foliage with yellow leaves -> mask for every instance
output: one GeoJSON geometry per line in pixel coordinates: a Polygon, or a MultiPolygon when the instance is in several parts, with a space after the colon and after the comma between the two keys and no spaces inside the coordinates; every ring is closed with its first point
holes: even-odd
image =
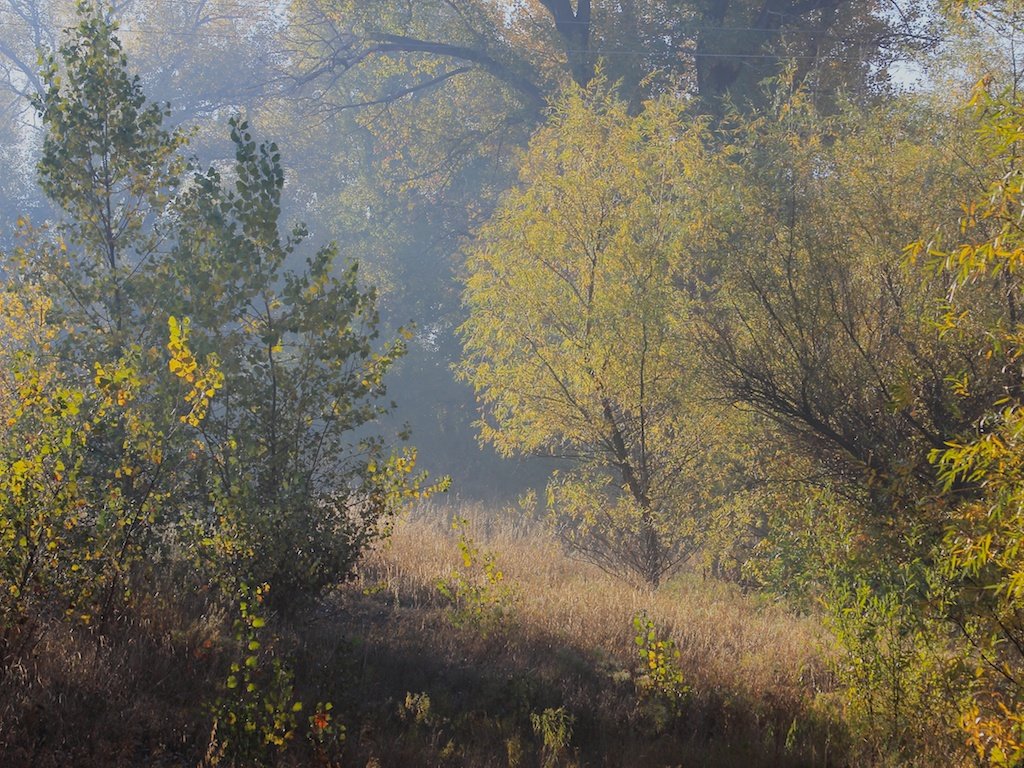
{"type": "Polygon", "coordinates": [[[720,415],[704,406],[689,329],[692,244],[714,236],[709,225],[717,202],[701,176],[711,162],[703,145],[707,138],[702,121],[686,122],[682,106],[667,99],[649,102],[637,117],[600,77],[586,89],[570,88],[554,110],[550,123],[535,135],[523,164],[520,187],[511,191],[479,236],[470,254],[464,299],[470,316],[461,329],[465,353],[460,375],[475,387],[486,414],[479,424],[480,436],[504,454],[547,454],[569,458],[573,469],[552,479],[547,499],[569,544],[604,566],[656,584],[690,554],[700,537],[709,500],[704,494],[718,468],[720,415]]]}
{"type": "MultiPolygon", "coordinates": [[[[985,332],[977,357],[998,363],[1001,391],[976,429],[930,454],[944,482],[943,507],[949,508],[949,527],[942,551],[942,567],[956,586],[947,608],[973,649],[977,660],[975,696],[960,721],[979,757],[989,765],[1010,768],[1024,759],[1024,464],[1024,326],[1019,311],[1024,244],[1020,223],[1024,207],[1024,168],[1020,159],[1024,141],[1024,103],[1011,91],[999,93],[989,78],[978,84],[971,105],[978,111],[978,139],[1002,168],[983,194],[965,204],[960,230],[965,239],[952,246],[916,243],[908,249],[912,256],[925,258],[952,275],[960,291],[953,293],[942,323],[945,336],[955,338],[965,327],[981,327],[985,332]],[[968,298],[985,288],[1002,299],[999,312],[987,312],[968,298]]],[[[979,382],[967,372],[956,383],[958,392],[966,398],[979,382]]]]}
{"type": "MultiPolygon", "coordinates": [[[[13,292],[8,285],[0,295],[0,414],[4,425],[0,445],[0,663],[7,664],[31,641],[45,618],[65,616],[86,623],[107,621],[133,566],[149,551],[168,492],[158,489],[157,478],[162,474],[166,442],[174,437],[159,430],[141,397],[147,383],[137,372],[137,349],[110,363],[95,363],[92,377],[61,368],[55,346],[62,329],[48,317],[53,304],[36,286],[26,285],[13,292]],[[121,449],[98,471],[95,454],[115,442],[121,449]]],[[[203,405],[219,373],[207,364],[198,376],[208,384],[201,395],[203,405]]],[[[180,336],[173,342],[178,358],[192,358],[186,339],[180,336]]],[[[197,425],[202,416],[194,403],[189,415],[197,425]]]]}

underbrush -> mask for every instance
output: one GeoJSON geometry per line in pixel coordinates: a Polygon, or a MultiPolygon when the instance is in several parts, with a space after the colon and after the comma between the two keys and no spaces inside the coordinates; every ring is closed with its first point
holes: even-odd
{"type": "Polygon", "coordinates": [[[813,618],[800,618],[727,584],[686,574],[654,592],[625,584],[589,565],[572,560],[539,531],[497,530],[480,516],[456,532],[437,513],[399,526],[390,540],[366,556],[355,579],[288,616],[250,602],[240,615],[238,603],[156,582],[137,586],[137,600],[102,635],[92,627],[60,623],[38,628],[34,647],[0,681],[0,760],[4,766],[232,765],[477,766],[822,766],[850,764],[850,740],[842,726],[822,628],[813,618]],[[257,734],[244,754],[225,745],[250,710],[277,735],[272,740],[257,734]]]}
{"type": "Polygon", "coordinates": [[[65,766],[101,766],[138,764],[177,765],[193,753],[210,727],[202,704],[214,681],[223,654],[225,614],[222,608],[204,609],[207,604],[196,596],[159,591],[138,600],[130,611],[123,611],[102,635],[92,626],[53,620],[32,628],[31,643],[0,679],[0,753],[3,765],[65,766]]]}
{"type": "Polygon", "coordinates": [[[367,688],[399,700],[405,690],[430,699],[433,716],[434,762],[414,751],[396,758],[389,753],[388,734],[382,734],[375,753],[382,765],[434,765],[448,746],[458,765],[506,765],[522,745],[525,765],[535,765],[546,752],[529,724],[547,710],[563,711],[572,721],[572,746],[562,754],[560,765],[844,765],[848,740],[833,711],[833,681],[824,653],[827,638],[814,619],[797,617],[726,584],[689,575],[680,577],[655,592],[625,583],[588,564],[567,558],[556,543],[539,531],[512,530],[480,515],[468,532],[492,554],[515,595],[500,629],[467,625],[461,610],[436,589],[438,579],[466,569],[453,537],[437,517],[410,522],[364,562],[360,594],[349,588],[338,597],[362,612],[364,642],[374,649],[363,670],[367,688]],[[638,650],[645,650],[635,622],[643,615],[671,647],[667,657],[678,677],[661,671],[663,681],[677,680],[686,693],[676,702],[649,692],[652,675],[638,650]]]}

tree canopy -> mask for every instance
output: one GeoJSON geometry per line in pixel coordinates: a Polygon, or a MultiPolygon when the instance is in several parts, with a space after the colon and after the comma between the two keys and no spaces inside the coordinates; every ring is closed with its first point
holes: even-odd
{"type": "Polygon", "coordinates": [[[470,316],[461,329],[466,351],[462,375],[475,386],[486,409],[480,435],[505,455],[540,453],[570,458],[573,468],[569,476],[551,486],[551,505],[567,519],[570,540],[609,567],[627,569],[655,584],[691,551],[695,517],[702,515],[702,484],[710,482],[715,421],[701,405],[685,331],[689,298],[679,287],[689,278],[685,252],[704,236],[714,201],[699,184],[706,136],[700,123],[686,127],[675,107],[665,101],[652,102],[636,117],[597,80],[585,90],[572,88],[557,107],[551,122],[535,135],[521,169],[520,187],[507,194],[469,256],[465,300],[470,316]]]}

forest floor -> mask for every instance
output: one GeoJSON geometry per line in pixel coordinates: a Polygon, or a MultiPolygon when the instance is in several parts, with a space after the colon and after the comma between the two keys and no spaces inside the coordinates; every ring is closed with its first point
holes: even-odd
{"type": "MultiPolygon", "coordinates": [[[[544,533],[491,524],[481,514],[458,535],[436,511],[399,525],[391,538],[364,558],[357,577],[316,604],[267,621],[274,653],[294,670],[294,695],[306,703],[295,732],[302,731],[315,702],[332,701],[331,722],[345,737],[322,747],[297,736],[284,752],[268,747],[261,759],[273,765],[522,767],[589,766],[844,766],[849,749],[836,709],[839,698],[827,665],[829,638],[814,617],[799,617],[762,598],[743,594],[737,586],[685,573],[655,591],[633,586],[569,557],[544,533]],[[661,652],[654,671],[639,652],[661,652]],[[638,630],[637,616],[653,622],[638,630]]],[[[230,667],[230,615],[198,613],[185,596],[168,600],[155,593],[137,618],[99,641],[87,631],[54,630],[44,634],[29,662],[0,681],[0,755],[4,766],[229,765],[219,754],[226,728],[211,730],[212,708],[230,667]]]]}

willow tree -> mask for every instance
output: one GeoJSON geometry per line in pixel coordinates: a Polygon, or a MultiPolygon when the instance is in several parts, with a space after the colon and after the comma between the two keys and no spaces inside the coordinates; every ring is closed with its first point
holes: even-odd
{"type": "Polygon", "coordinates": [[[684,123],[677,106],[661,101],[649,103],[636,118],[600,82],[584,90],[572,89],[557,106],[548,125],[535,136],[525,160],[520,181],[481,232],[469,256],[464,300],[470,316],[461,329],[465,352],[460,375],[473,384],[484,407],[479,434],[502,454],[551,455],[567,458],[572,469],[551,479],[548,501],[571,545],[609,570],[631,573],[654,585],[684,559],[698,539],[706,476],[714,459],[715,420],[700,402],[685,333],[686,293],[677,289],[687,277],[683,255],[689,240],[700,237],[714,202],[703,195],[694,173],[704,162],[702,125],[684,123]]]}
{"type": "MultiPolygon", "coordinates": [[[[814,462],[814,474],[854,504],[866,529],[886,539],[894,556],[905,557],[905,534],[925,522],[916,500],[935,488],[927,453],[969,426],[979,416],[999,364],[969,352],[981,331],[964,329],[959,344],[940,344],[934,329],[933,306],[946,300],[951,281],[940,273],[906,269],[899,255],[905,245],[927,231],[951,232],[958,189],[978,183],[975,170],[986,163],[966,141],[963,123],[945,116],[943,103],[918,97],[865,110],[850,107],[832,120],[821,117],[806,90],[785,88],[773,110],[753,120],[738,119],[730,138],[733,163],[724,167],[727,176],[706,181],[730,196],[729,215],[718,219],[724,237],[698,257],[713,278],[702,298],[704,306],[696,318],[703,340],[701,354],[717,391],[772,421],[789,452],[814,462]],[[946,383],[964,370],[983,372],[970,397],[957,397],[946,383]],[[940,131],[921,119],[930,115],[944,122],[940,131]]],[[[959,288],[984,305],[994,300],[977,289],[959,288]]],[[[873,569],[878,559],[878,540],[873,538],[867,561],[873,569]]],[[[932,538],[942,529],[940,519],[926,521],[932,538]]]]}
{"type": "MultiPolygon", "coordinates": [[[[978,143],[995,163],[991,180],[963,204],[959,238],[936,234],[930,242],[922,240],[908,247],[909,255],[951,275],[956,289],[940,321],[943,341],[950,345],[973,341],[976,358],[994,361],[992,368],[968,368],[955,381],[955,391],[961,399],[989,397],[987,412],[952,440],[930,454],[944,482],[944,494],[930,504],[946,514],[948,523],[939,561],[951,585],[944,608],[977,659],[975,684],[960,722],[980,761],[987,765],[1010,768],[1024,760],[1024,504],[1024,380],[1021,363],[1024,353],[1024,323],[1020,314],[1024,244],[1020,223],[1024,208],[1024,175],[1020,161],[1024,123],[1024,103],[1009,78],[988,77],[978,84],[971,104],[977,109],[978,143]]],[[[999,3],[979,4],[977,14],[996,20],[1013,8],[999,3]]]]}

